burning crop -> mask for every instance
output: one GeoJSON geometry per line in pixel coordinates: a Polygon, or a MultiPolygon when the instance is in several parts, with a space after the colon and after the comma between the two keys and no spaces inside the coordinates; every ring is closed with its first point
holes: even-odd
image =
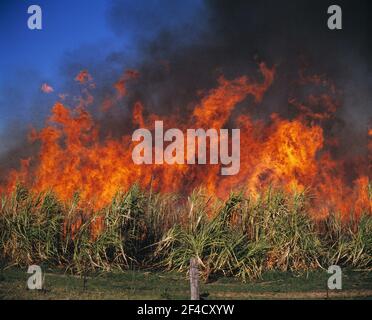
{"type": "MultiPolygon", "coordinates": [[[[109,1],[76,1],[61,13],[58,1],[32,6],[27,25],[24,20],[27,6],[10,2],[1,9],[5,29],[0,78],[0,236],[0,270],[14,267],[45,271],[60,270],[82,276],[84,291],[104,297],[101,291],[87,289],[87,280],[105,272],[124,272],[112,278],[128,281],[129,298],[133,297],[135,271],[141,271],[140,283],[158,284],[158,274],[170,271],[189,273],[193,294],[199,273],[208,284],[222,276],[238,278],[243,281],[267,277],[268,281],[253,282],[238,291],[247,298],[251,287],[268,297],[277,297],[277,289],[287,289],[275,274],[280,272],[289,285],[302,273],[306,274],[289,296],[297,297],[297,290],[306,290],[306,296],[320,297],[321,290],[340,290],[345,267],[345,291],[334,296],[357,297],[371,295],[367,284],[358,288],[372,269],[372,92],[371,6],[371,1],[343,1],[331,6],[322,0],[288,2],[251,0],[141,1],[115,0],[109,1]],[[358,277],[349,277],[350,272],[358,271],[358,277]]],[[[24,291],[10,269],[0,281],[0,296],[13,297],[7,288],[8,284],[17,292],[24,291]]],[[[42,293],[22,292],[22,297],[55,297],[58,289],[48,282],[42,293]]],[[[172,274],[161,297],[168,299],[175,280],[172,274]]],[[[122,291],[117,282],[110,290],[122,291]]],[[[218,291],[222,288],[218,283],[211,286],[218,291]]]]}
{"type": "MultiPolygon", "coordinates": [[[[137,182],[144,188],[149,188],[166,193],[175,192],[186,195],[195,188],[204,186],[209,194],[225,199],[232,190],[244,190],[245,194],[255,197],[269,188],[281,188],[289,192],[307,192],[311,199],[310,215],[316,219],[326,218],[329,214],[340,214],[343,218],[358,217],[365,213],[371,213],[370,180],[370,155],[364,158],[357,156],[348,159],[334,155],[340,142],[338,138],[327,134],[325,128],[336,119],[335,115],[340,106],[337,89],[333,83],[324,76],[306,75],[304,71],[299,72],[297,84],[304,87],[311,86],[314,90],[301,99],[292,96],[288,98],[288,104],[295,112],[293,116],[287,117],[273,112],[268,119],[260,119],[251,115],[250,109],[262,108],[262,100],[276,80],[277,69],[261,62],[255,75],[243,75],[230,79],[221,76],[214,87],[200,94],[199,101],[190,106],[187,117],[178,113],[162,116],[150,112],[140,99],[128,107],[132,110],[131,116],[123,119],[123,125],[131,130],[115,139],[109,132],[102,132],[99,119],[94,112],[92,106],[95,102],[95,88],[94,77],[85,69],[74,78],[81,89],[82,95],[67,103],[61,100],[55,103],[44,128],[31,130],[28,141],[39,146],[37,153],[20,160],[20,168],[11,170],[1,188],[3,194],[10,194],[20,183],[35,193],[53,191],[61,201],[68,201],[78,194],[82,207],[98,210],[109,204],[120,189],[126,191],[137,182]],[[161,120],[166,128],[176,127],[183,131],[187,128],[195,128],[220,130],[225,127],[240,128],[240,172],[231,176],[220,175],[221,164],[199,164],[207,161],[197,161],[201,155],[185,145],[181,155],[184,159],[173,164],[157,162],[153,164],[134,164],[131,154],[137,143],[132,140],[132,132],[140,127],[154,133],[154,122],[161,120]],[[245,101],[249,101],[248,107],[243,110],[238,105],[245,101]],[[353,168],[352,172],[347,171],[351,164],[353,168]]],[[[142,74],[133,70],[125,72],[120,79],[112,84],[117,94],[105,99],[99,109],[103,113],[108,112],[116,101],[123,101],[142,74]]],[[[366,128],[366,134],[371,138],[371,129],[366,128]]],[[[365,148],[371,152],[371,142],[365,148]]],[[[207,144],[207,158],[211,151],[207,144]]],[[[153,152],[157,151],[154,145],[153,152]]]]}
{"type": "Polygon", "coordinates": [[[108,96],[95,108],[97,86],[92,75],[85,70],[76,75],[75,82],[81,88],[81,95],[69,101],[65,94],[54,105],[44,127],[30,130],[28,143],[37,145],[37,151],[20,160],[19,168],[8,171],[5,183],[1,184],[2,204],[0,219],[0,252],[3,260],[22,266],[34,263],[57,265],[76,273],[100,270],[127,269],[133,266],[166,270],[172,269],[186,271],[191,257],[197,257],[205,280],[214,273],[238,277],[243,280],[260,277],[265,270],[303,271],[335,264],[369,270],[371,259],[371,219],[372,189],[370,180],[371,158],[371,129],[366,132],[370,139],[365,148],[367,156],[343,157],[335,153],[342,143],[326,129],[335,121],[340,104],[336,87],[328,78],[299,73],[298,85],[315,87],[303,98],[288,97],[288,105],[295,111],[291,117],[275,112],[265,119],[254,116],[251,110],[263,107],[263,100],[275,83],[278,70],[261,62],[256,74],[229,79],[222,76],[216,80],[216,86],[199,94],[199,99],[187,110],[187,117],[182,112],[163,116],[149,111],[141,99],[127,105],[131,115],[122,118],[127,131],[116,137],[104,126],[100,113],[104,115],[118,107],[118,102],[129,103],[126,99],[141,77],[139,72],[129,71],[112,84],[114,95],[108,96]],[[216,162],[218,152],[233,156],[236,149],[225,135],[217,135],[224,128],[240,128],[240,166],[236,175],[221,175],[224,163],[216,162]],[[166,138],[166,130],[175,127],[182,133],[194,128],[206,134],[189,145],[188,138],[176,155],[169,151],[175,140],[166,138]],[[134,133],[141,129],[150,139],[144,144],[151,147],[142,151],[134,133]],[[156,160],[135,163],[132,156],[136,148],[140,156],[156,160]],[[159,122],[162,126],[161,145],[156,143],[159,122]],[[164,162],[164,153],[173,160],[164,162]],[[243,102],[249,105],[241,109],[243,102]]]}

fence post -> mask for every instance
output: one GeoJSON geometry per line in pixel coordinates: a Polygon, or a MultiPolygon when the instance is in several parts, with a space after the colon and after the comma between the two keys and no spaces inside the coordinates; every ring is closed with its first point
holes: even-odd
{"type": "Polygon", "coordinates": [[[195,258],[191,258],[190,261],[190,282],[191,296],[191,300],[198,300],[200,299],[199,290],[199,279],[198,260],[195,258]]]}

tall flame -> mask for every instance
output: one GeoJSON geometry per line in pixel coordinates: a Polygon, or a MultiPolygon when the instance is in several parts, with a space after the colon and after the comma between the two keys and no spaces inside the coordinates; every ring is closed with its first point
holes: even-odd
{"type": "MultiPolygon", "coordinates": [[[[224,198],[233,188],[244,187],[247,193],[256,195],[269,186],[277,186],[289,191],[299,191],[308,190],[313,196],[312,215],[321,218],[331,212],[339,212],[346,218],[351,212],[358,216],[364,212],[371,213],[372,203],[368,191],[370,180],[372,141],[372,129],[369,130],[369,156],[367,165],[349,183],[343,160],[333,158],[327,147],[332,144],[332,140],[325,137],[322,123],[332,118],[339,104],[328,94],[310,95],[304,103],[290,97],[289,103],[298,110],[298,116],[292,119],[283,119],[279,114],[272,114],[269,121],[255,120],[247,113],[235,115],[236,106],[251,95],[254,104],[259,104],[274,81],[275,70],[262,63],[259,67],[261,81],[244,76],[231,80],[221,77],[218,81],[218,86],[205,94],[187,118],[182,118],[176,114],[160,118],[167,127],[188,128],[219,129],[230,123],[241,130],[241,169],[237,176],[221,177],[219,165],[135,165],[130,155],[134,146],[130,134],[124,135],[119,139],[114,139],[109,136],[101,140],[99,125],[88,110],[94,99],[89,90],[95,88],[92,76],[85,70],[77,74],[76,81],[84,87],[83,94],[74,108],[70,108],[60,102],[55,103],[44,128],[30,133],[31,141],[41,143],[38,154],[22,161],[20,169],[11,171],[5,190],[11,192],[19,180],[36,192],[52,189],[63,200],[69,200],[77,191],[84,203],[100,208],[109,203],[119,189],[126,189],[135,182],[139,182],[145,187],[149,185],[163,192],[174,191],[186,192],[202,184],[209,192],[224,198]]],[[[154,120],[160,119],[155,113],[144,116],[145,107],[139,100],[133,107],[132,122],[122,124],[128,127],[153,129],[154,120]]],[[[106,98],[101,109],[106,110],[128,93],[127,82],[140,76],[136,71],[128,71],[114,85],[118,96],[106,98]]],[[[334,86],[320,77],[306,77],[301,73],[300,84],[310,83],[328,87],[331,93],[335,92],[334,86]]]]}

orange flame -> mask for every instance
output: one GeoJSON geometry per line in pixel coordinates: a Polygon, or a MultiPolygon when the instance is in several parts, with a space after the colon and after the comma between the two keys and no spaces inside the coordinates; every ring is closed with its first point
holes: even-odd
{"type": "MultiPolygon", "coordinates": [[[[224,198],[233,188],[245,187],[248,193],[255,195],[269,186],[277,186],[289,191],[308,189],[313,196],[312,214],[320,219],[330,212],[340,212],[346,219],[351,212],[358,216],[364,212],[371,213],[371,199],[368,192],[371,157],[369,155],[369,170],[361,171],[349,184],[342,160],[334,159],[326,146],[331,144],[331,139],[326,139],[321,123],[332,118],[339,104],[327,94],[311,95],[305,103],[292,98],[288,102],[297,108],[299,115],[290,121],[274,113],[268,122],[253,119],[247,114],[234,115],[235,106],[251,95],[255,104],[259,104],[275,79],[275,70],[262,63],[259,67],[261,81],[244,76],[233,80],[228,80],[222,77],[218,81],[218,86],[205,94],[187,118],[180,118],[177,114],[161,118],[166,127],[216,129],[223,128],[228,122],[241,129],[241,168],[238,176],[220,177],[218,165],[134,165],[131,155],[134,145],[129,134],[117,139],[99,139],[99,127],[86,107],[93,103],[93,96],[86,90],[76,107],[71,109],[60,102],[55,103],[45,128],[30,135],[32,140],[40,142],[40,152],[35,156],[23,162],[20,170],[10,172],[7,188],[8,193],[19,180],[37,192],[52,189],[63,200],[68,200],[78,191],[82,201],[98,209],[109,203],[119,188],[126,189],[136,181],[147,187],[151,183],[153,187],[161,191],[186,191],[203,184],[209,192],[224,198]]],[[[132,123],[124,124],[133,129],[140,127],[152,129],[154,120],[159,118],[156,114],[143,115],[144,107],[141,102],[137,102],[133,109],[132,123]]],[[[139,76],[137,72],[129,71],[114,85],[120,98],[127,94],[126,81],[139,76]]],[[[333,95],[336,88],[322,77],[306,77],[302,73],[299,84],[309,83],[328,87],[333,95]]],[[[92,83],[93,79],[87,71],[82,71],[75,79],[81,83],[90,83],[89,88],[93,88],[92,83]]],[[[368,134],[372,138],[372,128],[368,134]]],[[[371,153],[372,142],[368,146],[371,153]]]]}

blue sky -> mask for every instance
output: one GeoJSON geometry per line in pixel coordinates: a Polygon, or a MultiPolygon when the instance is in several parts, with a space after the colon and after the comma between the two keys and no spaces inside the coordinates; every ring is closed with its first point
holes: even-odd
{"type": "Polygon", "coordinates": [[[106,15],[108,1],[100,0],[91,1],[87,0],[76,1],[40,0],[35,1],[15,0],[2,0],[0,6],[0,96],[0,132],[8,126],[14,126],[13,122],[32,122],[32,117],[37,117],[31,109],[37,104],[45,104],[44,108],[52,104],[56,96],[45,97],[40,91],[41,82],[50,82],[58,91],[59,81],[63,81],[60,76],[61,61],[63,56],[77,49],[82,46],[103,41],[113,44],[117,43],[112,40],[114,36],[107,22],[106,15]],[[29,30],[27,26],[28,15],[27,10],[30,4],[38,4],[42,8],[43,16],[43,30],[29,30]]]}
{"type": "Polygon", "coordinates": [[[69,0],[65,1],[51,0],[26,1],[22,0],[3,0],[1,6],[0,31],[1,41],[0,80],[5,81],[17,69],[30,69],[34,68],[46,76],[51,76],[56,70],[62,54],[68,50],[73,50],[84,44],[88,44],[100,40],[112,38],[112,33],[107,23],[105,14],[108,1],[100,0],[91,1],[87,0],[75,1],[69,0]],[[39,4],[43,11],[43,30],[28,30],[27,25],[28,14],[27,9],[30,4],[39,4]]]}
{"type": "Polygon", "coordinates": [[[202,0],[179,1],[171,0],[35,0],[0,0],[0,133],[10,126],[14,127],[16,122],[23,123],[32,123],[35,118],[41,118],[36,113],[51,107],[66,80],[65,76],[66,60],[76,64],[76,69],[85,67],[104,62],[106,55],[112,52],[125,52],[129,55],[137,56],[138,38],[147,39],[155,34],[160,28],[172,29],[184,21],[188,21],[192,24],[195,11],[199,9],[202,0]],[[36,4],[41,7],[43,15],[43,30],[29,30],[27,26],[28,15],[27,10],[31,4],[36,4]],[[39,90],[43,81],[51,84],[55,90],[54,94],[46,95],[39,90]],[[83,65],[82,61],[87,61],[87,66],[83,65]]]}

